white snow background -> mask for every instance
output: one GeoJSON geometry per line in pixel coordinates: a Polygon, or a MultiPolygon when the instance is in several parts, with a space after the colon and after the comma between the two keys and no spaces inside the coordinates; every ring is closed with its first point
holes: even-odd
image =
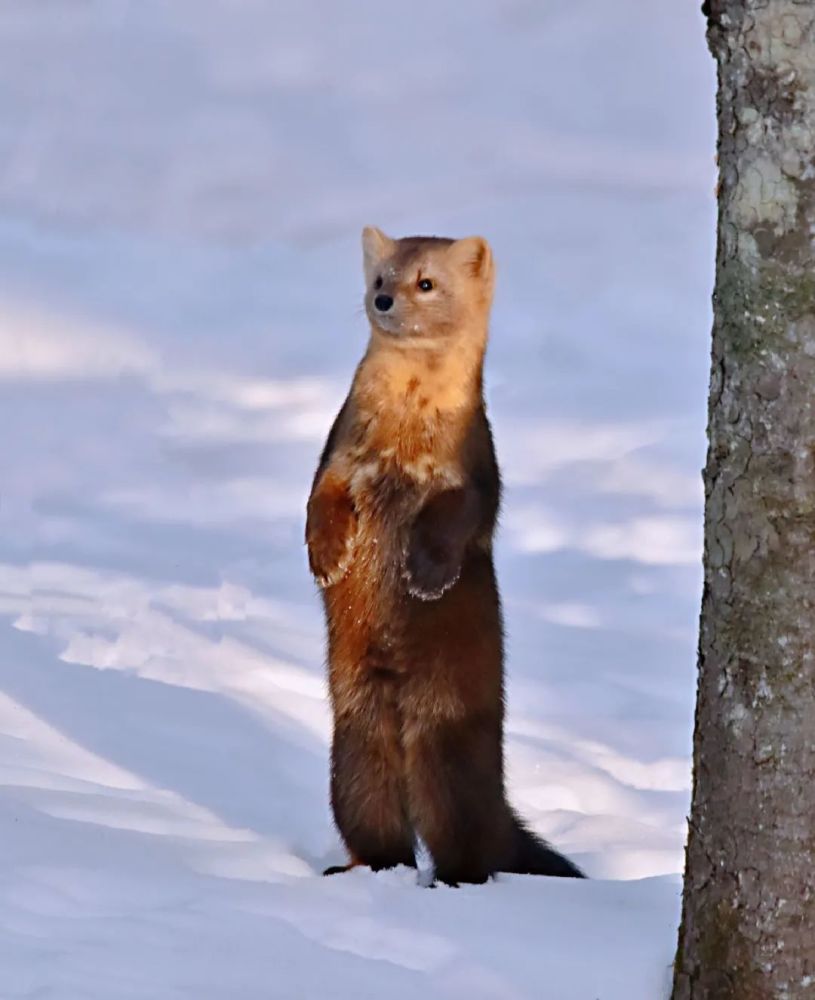
{"type": "Polygon", "coordinates": [[[0,648],[0,997],[60,1000],[336,1000],[466,997],[470,1000],[655,1000],[666,995],[675,941],[688,785],[700,572],[701,493],[714,232],[713,69],[696,0],[484,0],[390,3],[385,0],[2,0],[0,10],[0,648]],[[320,446],[365,343],[359,229],[370,222],[393,234],[487,235],[498,258],[499,282],[487,369],[488,399],[507,491],[497,557],[508,631],[507,758],[511,799],[537,830],[587,869],[590,882],[505,876],[484,887],[422,889],[412,871],[318,876],[343,856],[327,807],[329,718],[324,681],[322,619],[302,547],[303,507],[320,446]]]}

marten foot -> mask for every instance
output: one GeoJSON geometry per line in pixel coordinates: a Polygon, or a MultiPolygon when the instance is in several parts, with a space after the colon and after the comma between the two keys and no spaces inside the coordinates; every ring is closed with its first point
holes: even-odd
{"type": "Polygon", "coordinates": [[[414,537],[411,541],[405,560],[404,575],[408,591],[412,596],[425,601],[437,600],[458,582],[461,570],[461,559],[445,545],[430,545],[414,537]]]}
{"type": "Polygon", "coordinates": [[[415,861],[409,859],[389,861],[379,860],[368,863],[355,859],[353,859],[345,865],[338,865],[330,866],[322,872],[323,876],[329,876],[337,874],[345,873],[357,867],[368,867],[374,872],[394,868],[401,864],[404,864],[410,867],[415,867],[415,861]]]}
{"type": "Polygon", "coordinates": [[[343,579],[351,563],[353,554],[353,538],[344,538],[341,543],[335,542],[326,550],[315,557],[310,551],[310,568],[317,583],[321,589],[330,588],[343,579]]]}
{"type": "Polygon", "coordinates": [[[344,865],[338,865],[330,866],[322,872],[322,876],[330,876],[347,872],[361,864],[355,861],[344,865]]]}
{"type": "Polygon", "coordinates": [[[433,886],[441,883],[450,887],[457,888],[462,884],[484,884],[492,877],[492,873],[479,868],[449,869],[441,869],[437,868],[434,873],[433,886]]]}
{"type": "Polygon", "coordinates": [[[325,487],[313,497],[309,507],[306,539],[311,571],[319,586],[324,589],[332,586],[341,580],[349,568],[352,559],[358,526],[357,515],[351,498],[344,485],[331,489],[325,487]]]}

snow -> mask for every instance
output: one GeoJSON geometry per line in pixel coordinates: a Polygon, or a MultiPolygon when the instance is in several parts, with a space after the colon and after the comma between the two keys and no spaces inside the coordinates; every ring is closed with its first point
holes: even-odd
{"type": "Polygon", "coordinates": [[[388,997],[649,1000],[666,995],[675,940],[688,787],[701,529],[701,491],[714,231],[713,76],[697,5],[663,0],[472,0],[465,5],[175,0],[6,0],[0,7],[0,416],[6,429],[0,449],[0,997],[69,1000],[388,997]],[[392,233],[486,234],[498,259],[499,283],[488,363],[488,398],[507,490],[497,558],[509,634],[507,756],[511,798],[523,816],[593,876],[587,883],[505,876],[484,887],[426,889],[409,870],[319,878],[320,869],[343,858],[326,803],[329,721],[322,667],[322,620],[301,544],[304,501],[320,445],[364,344],[359,230],[370,222],[392,233]]]}

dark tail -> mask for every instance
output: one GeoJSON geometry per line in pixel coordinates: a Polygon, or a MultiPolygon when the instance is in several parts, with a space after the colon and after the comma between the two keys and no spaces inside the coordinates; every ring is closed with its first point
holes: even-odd
{"type": "Polygon", "coordinates": [[[578,878],[586,878],[584,874],[576,865],[553,849],[548,844],[531,833],[517,817],[513,817],[515,821],[515,857],[512,863],[503,869],[507,873],[530,874],[578,878]]]}

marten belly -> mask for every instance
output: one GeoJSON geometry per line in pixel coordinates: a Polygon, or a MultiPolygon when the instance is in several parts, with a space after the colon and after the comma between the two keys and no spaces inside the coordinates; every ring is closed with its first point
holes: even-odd
{"type": "Polygon", "coordinates": [[[403,637],[408,595],[403,577],[404,551],[408,528],[393,517],[362,509],[350,564],[344,576],[324,593],[329,630],[329,656],[331,668],[355,673],[369,669],[380,671],[398,669],[399,649],[403,637]]]}
{"type": "Polygon", "coordinates": [[[490,554],[479,550],[467,554],[458,583],[438,599],[427,601],[409,595],[404,575],[404,551],[412,519],[391,509],[383,515],[371,510],[363,513],[352,559],[344,577],[324,593],[329,633],[329,678],[335,708],[358,706],[360,693],[374,683],[412,689],[412,696],[427,699],[427,712],[457,715],[463,711],[463,704],[493,706],[501,700],[502,676],[502,632],[499,601],[490,554]]]}

